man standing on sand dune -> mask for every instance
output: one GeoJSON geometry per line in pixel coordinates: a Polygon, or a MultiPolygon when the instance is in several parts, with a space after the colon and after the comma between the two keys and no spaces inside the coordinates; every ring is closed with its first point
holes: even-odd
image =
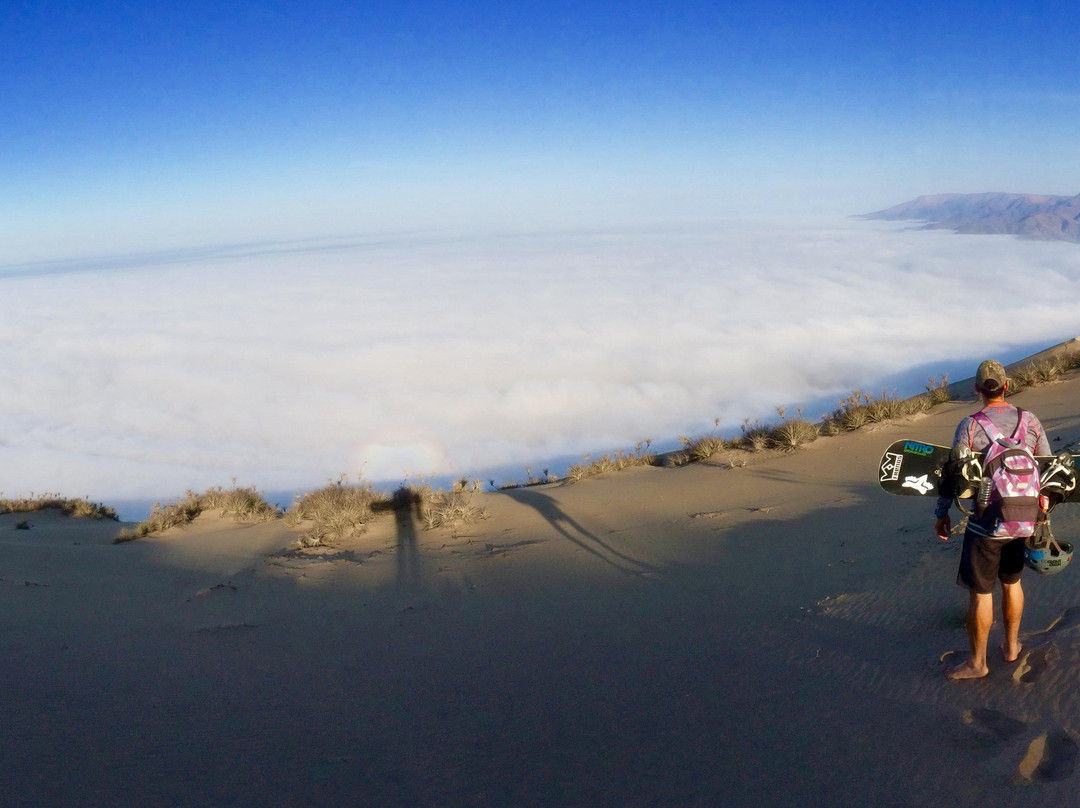
{"type": "MultiPolygon", "coordinates": [[[[1002,613],[1005,631],[1001,652],[1005,663],[1015,662],[1020,657],[1019,627],[1025,601],[1020,581],[1024,565],[1024,536],[1000,536],[1001,514],[991,507],[979,516],[973,514],[969,519],[964,538],[957,583],[970,591],[966,619],[970,653],[966,662],[949,669],[945,674],[952,680],[979,678],[988,675],[987,654],[988,637],[993,620],[993,593],[996,581],[1000,580],[1002,587],[1002,613]]],[[[981,412],[964,418],[957,427],[952,447],[967,447],[979,454],[991,444],[993,432],[1019,439],[1036,455],[1049,455],[1051,451],[1042,425],[1034,414],[1019,409],[1005,401],[1009,381],[1001,364],[994,360],[985,360],[978,368],[975,388],[982,400],[981,412]]],[[[951,498],[943,496],[937,500],[935,530],[939,538],[947,541],[951,528],[949,513],[951,498]]]]}

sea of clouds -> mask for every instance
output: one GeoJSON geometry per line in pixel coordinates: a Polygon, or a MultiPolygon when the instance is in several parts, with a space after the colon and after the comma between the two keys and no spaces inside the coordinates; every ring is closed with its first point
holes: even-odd
{"type": "Polygon", "coordinates": [[[911,394],[921,391],[930,373],[967,377],[985,355],[1009,361],[1080,334],[1080,249],[1075,245],[915,230],[893,223],[835,220],[809,223],[731,222],[690,227],[507,235],[425,233],[0,265],[0,491],[5,496],[50,492],[118,503],[125,517],[140,518],[151,501],[237,480],[286,498],[344,474],[391,486],[420,475],[502,481],[525,479],[525,466],[560,473],[569,462],[652,439],[654,448],[672,448],[681,434],[736,433],[744,418],[775,419],[778,404],[817,419],[855,388],[911,394]]]}

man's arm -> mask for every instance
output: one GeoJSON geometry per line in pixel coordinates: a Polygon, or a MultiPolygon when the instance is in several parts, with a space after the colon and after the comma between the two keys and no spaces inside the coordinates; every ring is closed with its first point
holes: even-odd
{"type": "MultiPolygon", "coordinates": [[[[943,478],[940,488],[940,495],[937,500],[934,513],[935,519],[935,533],[941,540],[948,540],[952,525],[949,513],[955,494],[955,482],[951,479],[943,478]]],[[[951,447],[964,446],[971,446],[973,419],[968,415],[958,424],[951,447]]]]}
{"type": "Polygon", "coordinates": [[[1032,414],[1031,416],[1037,433],[1037,440],[1034,453],[1038,456],[1049,456],[1053,453],[1048,440],[1045,429],[1037,417],[1032,414]]]}

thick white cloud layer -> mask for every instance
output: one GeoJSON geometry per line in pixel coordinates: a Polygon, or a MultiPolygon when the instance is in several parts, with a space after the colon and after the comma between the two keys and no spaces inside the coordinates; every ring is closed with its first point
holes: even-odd
{"type": "MultiPolygon", "coordinates": [[[[549,460],[707,431],[717,417],[730,432],[747,416],[767,419],[778,405],[832,401],[858,387],[874,389],[917,368],[971,375],[970,361],[991,354],[1007,360],[1076,335],[1080,326],[1080,250],[1075,245],[914,231],[880,223],[844,222],[800,226],[739,223],[691,229],[505,236],[419,236],[348,243],[318,243],[29,266],[0,266],[0,490],[8,496],[47,491],[111,500],[172,497],[186,489],[238,481],[272,490],[310,489],[343,472],[382,482],[433,473],[488,478],[496,468],[541,467],[549,460]]],[[[909,381],[915,393],[926,377],[909,381]]]]}

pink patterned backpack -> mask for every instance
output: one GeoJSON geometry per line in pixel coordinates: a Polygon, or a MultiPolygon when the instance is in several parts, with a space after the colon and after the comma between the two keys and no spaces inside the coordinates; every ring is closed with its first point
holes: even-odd
{"type": "Polygon", "coordinates": [[[1028,412],[1018,408],[1019,421],[1012,438],[1006,438],[982,411],[972,417],[982,428],[991,442],[984,453],[982,462],[983,474],[977,499],[976,517],[988,527],[988,534],[995,537],[1027,537],[1032,535],[1040,514],[1039,496],[1040,488],[1039,466],[1027,443],[1029,425],[1028,412]]]}

